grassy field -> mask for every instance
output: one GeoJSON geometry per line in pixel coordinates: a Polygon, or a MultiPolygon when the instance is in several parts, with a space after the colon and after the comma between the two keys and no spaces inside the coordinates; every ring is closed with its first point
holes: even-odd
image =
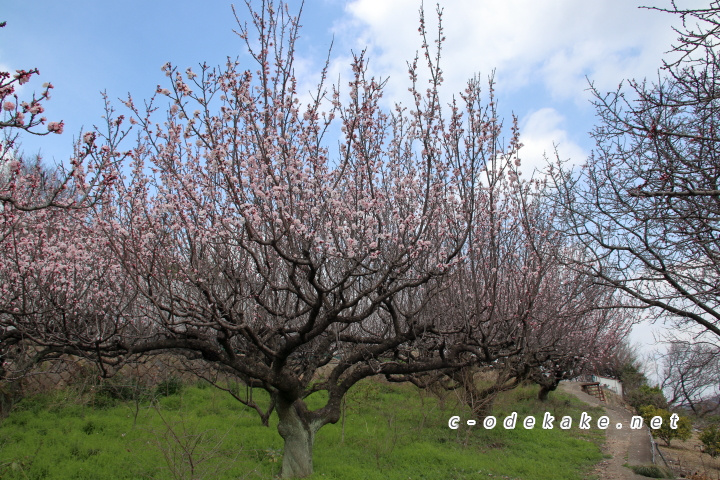
{"type": "MultiPolygon", "coordinates": [[[[184,387],[181,392],[140,403],[91,399],[70,389],[25,399],[0,426],[0,479],[270,479],[279,472],[282,448],[275,415],[268,428],[261,425],[256,413],[242,406],[225,392],[200,384],[184,387]]],[[[595,418],[599,413],[570,397],[555,392],[545,405],[533,399],[538,387],[523,387],[508,393],[497,402],[494,412],[499,421],[514,410],[519,414],[518,427],[507,431],[500,425],[489,431],[479,426],[449,430],[448,419],[453,415],[470,418],[466,409],[457,405],[451,394],[443,401],[420,393],[413,387],[367,381],[355,387],[347,398],[345,421],[323,427],[316,438],[313,479],[395,479],[400,480],[501,478],[505,479],[556,480],[585,478],[592,465],[603,459],[598,445],[605,438],[599,429],[561,431],[557,424],[562,415],[570,415],[576,424],[583,410],[595,418]],[[543,412],[549,411],[557,418],[554,430],[541,430],[543,412]],[[522,429],[521,420],[527,415],[534,415],[538,423],[533,430],[522,429]]]]}

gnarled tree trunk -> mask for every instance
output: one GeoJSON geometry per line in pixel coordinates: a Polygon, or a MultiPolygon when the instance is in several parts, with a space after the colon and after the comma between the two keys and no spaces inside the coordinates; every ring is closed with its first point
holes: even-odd
{"type": "Polygon", "coordinates": [[[555,390],[557,386],[558,385],[541,385],[541,387],[538,393],[538,400],[543,401],[543,402],[548,400],[548,397],[550,392],[555,390]]]}
{"type": "Polygon", "coordinates": [[[549,393],[556,390],[559,384],[562,379],[562,375],[556,375],[538,382],[537,382],[541,387],[538,393],[538,400],[543,401],[543,402],[548,400],[549,393]]]}
{"type": "Polygon", "coordinates": [[[312,454],[315,435],[323,424],[320,420],[311,418],[300,399],[292,403],[282,400],[278,400],[276,407],[279,418],[278,431],[284,440],[284,448],[281,478],[302,478],[310,476],[313,472],[312,454]]]}
{"type": "Polygon", "coordinates": [[[452,375],[452,378],[462,386],[464,396],[463,400],[472,410],[476,418],[481,419],[491,414],[494,403],[499,394],[516,388],[520,382],[520,375],[512,376],[514,372],[504,371],[498,372],[493,384],[481,390],[476,383],[474,373],[477,371],[471,367],[465,367],[452,375]]]}

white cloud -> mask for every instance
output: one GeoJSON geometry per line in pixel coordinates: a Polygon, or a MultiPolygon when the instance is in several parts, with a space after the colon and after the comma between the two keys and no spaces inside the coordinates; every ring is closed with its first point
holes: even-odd
{"type": "MultiPolygon", "coordinates": [[[[588,75],[602,89],[613,89],[623,77],[653,77],[663,55],[677,35],[669,27],[679,19],[670,14],[637,8],[637,4],[626,0],[608,0],[601,2],[578,2],[574,0],[558,0],[551,2],[538,2],[530,0],[508,0],[501,2],[486,0],[447,0],[441,3],[444,8],[443,23],[447,40],[444,47],[444,70],[449,90],[460,91],[467,79],[479,71],[485,77],[497,68],[498,88],[507,89],[521,88],[530,83],[539,83],[555,97],[585,102],[588,75]]],[[[417,31],[419,0],[353,0],[346,7],[347,18],[335,28],[336,36],[345,38],[358,49],[368,45],[377,70],[391,75],[390,92],[399,95],[407,86],[406,61],[411,60],[421,41],[417,31]]],[[[435,37],[435,12],[427,7],[426,19],[431,42],[435,37]]]]}
{"type": "Polygon", "coordinates": [[[555,157],[556,148],[561,160],[570,159],[572,164],[581,164],[587,159],[588,153],[570,138],[568,131],[564,128],[565,118],[553,108],[543,108],[533,112],[521,121],[520,128],[520,140],[523,146],[520,152],[520,157],[522,161],[522,170],[525,176],[531,174],[534,169],[542,170],[547,166],[546,157],[552,161],[555,157]]]}

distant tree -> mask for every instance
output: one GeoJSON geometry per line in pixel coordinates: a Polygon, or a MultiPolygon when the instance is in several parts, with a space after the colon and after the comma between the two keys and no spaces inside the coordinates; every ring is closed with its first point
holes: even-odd
{"type": "Polygon", "coordinates": [[[638,354],[637,346],[632,344],[627,339],[620,343],[608,362],[604,363],[598,371],[600,374],[619,379],[622,384],[624,397],[627,402],[636,409],[649,405],[662,409],[667,409],[669,405],[662,388],[658,385],[650,386],[644,369],[644,365],[638,354]]]}
{"type": "Polygon", "coordinates": [[[657,385],[652,387],[646,384],[642,384],[639,388],[630,391],[626,397],[629,404],[638,410],[646,406],[651,406],[658,409],[668,409],[668,403],[661,388],[657,385]]]}
{"type": "Polygon", "coordinates": [[[650,426],[652,418],[656,417],[660,417],[662,421],[660,428],[652,430],[653,435],[658,437],[665,441],[668,447],[673,439],[678,439],[684,441],[688,440],[692,435],[692,424],[689,418],[684,416],[679,416],[677,423],[676,428],[671,428],[671,412],[667,410],[650,405],[638,409],[646,424],[650,426]]]}
{"type": "Polygon", "coordinates": [[[623,390],[626,397],[633,391],[639,389],[641,386],[649,384],[645,374],[642,370],[642,365],[638,362],[632,362],[630,363],[626,363],[621,367],[619,379],[623,384],[623,390]]]}
{"type": "Polygon", "coordinates": [[[695,343],[676,339],[670,343],[668,350],[662,357],[661,386],[668,395],[668,404],[677,407],[688,407],[696,416],[703,416],[717,411],[720,406],[720,351],[718,345],[703,343],[695,343]]]}
{"type": "Polygon", "coordinates": [[[704,452],[710,454],[713,458],[720,455],[720,429],[717,424],[711,424],[701,431],[699,439],[704,445],[704,452]]]}
{"type": "Polygon", "coordinates": [[[611,358],[600,367],[598,371],[600,375],[621,380],[624,383],[639,385],[646,382],[643,380],[634,380],[628,377],[629,371],[640,372],[642,368],[642,362],[640,361],[637,344],[633,344],[626,338],[616,346],[612,353],[611,358]],[[624,375],[626,380],[622,380],[624,375]]]}

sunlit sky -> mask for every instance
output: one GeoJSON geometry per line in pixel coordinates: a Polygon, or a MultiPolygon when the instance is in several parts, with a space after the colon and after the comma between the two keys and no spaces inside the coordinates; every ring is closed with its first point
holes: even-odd
{"type": "MultiPolygon", "coordinates": [[[[484,79],[494,71],[500,113],[508,125],[512,114],[518,115],[524,147],[520,155],[527,170],[544,165],[543,154],[553,155],[553,145],[557,145],[559,156],[582,164],[594,145],[588,133],[596,122],[588,80],[603,92],[614,90],[623,79],[658,79],[658,67],[678,35],[671,27],[680,25],[678,16],[637,7],[644,5],[670,8],[670,0],[605,0],[599,1],[557,0],[441,0],[446,38],[443,61],[446,101],[453,92],[462,91],[468,78],[478,73],[484,79]]],[[[27,98],[45,82],[53,83],[52,99],[45,105],[48,120],[65,121],[65,134],[21,138],[25,154],[41,153],[48,163],[63,162],[71,155],[73,141],[81,132],[102,124],[103,104],[100,92],[105,91],[121,113],[126,113],[117,98],[132,94],[137,103],[152,96],[158,85],[170,86],[160,67],[168,61],[184,70],[202,63],[223,65],[228,56],[246,61],[242,42],[232,31],[238,28],[229,1],[145,0],[102,1],[92,0],[3,1],[0,16],[8,25],[0,31],[0,70],[39,68],[41,75],[21,89],[20,96],[27,98]]],[[[297,72],[302,86],[310,87],[315,81],[332,41],[330,80],[347,78],[351,53],[367,49],[372,74],[389,78],[385,99],[389,103],[403,99],[408,85],[406,61],[412,59],[421,44],[418,28],[420,0],[306,0],[303,12],[297,72]]],[[[436,17],[434,3],[427,1],[424,6],[431,30],[436,17]]],[[[637,329],[633,339],[652,341],[648,328],[637,329]]],[[[680,8],[708,4],[697,0],[676,1],[680,8]]],[[[241,19],[247,19],[247,9],[243,1],[235,4],[241,19]]],[[[290,0],[291,11],[296,11],[301,2],[290,0]]]]}

